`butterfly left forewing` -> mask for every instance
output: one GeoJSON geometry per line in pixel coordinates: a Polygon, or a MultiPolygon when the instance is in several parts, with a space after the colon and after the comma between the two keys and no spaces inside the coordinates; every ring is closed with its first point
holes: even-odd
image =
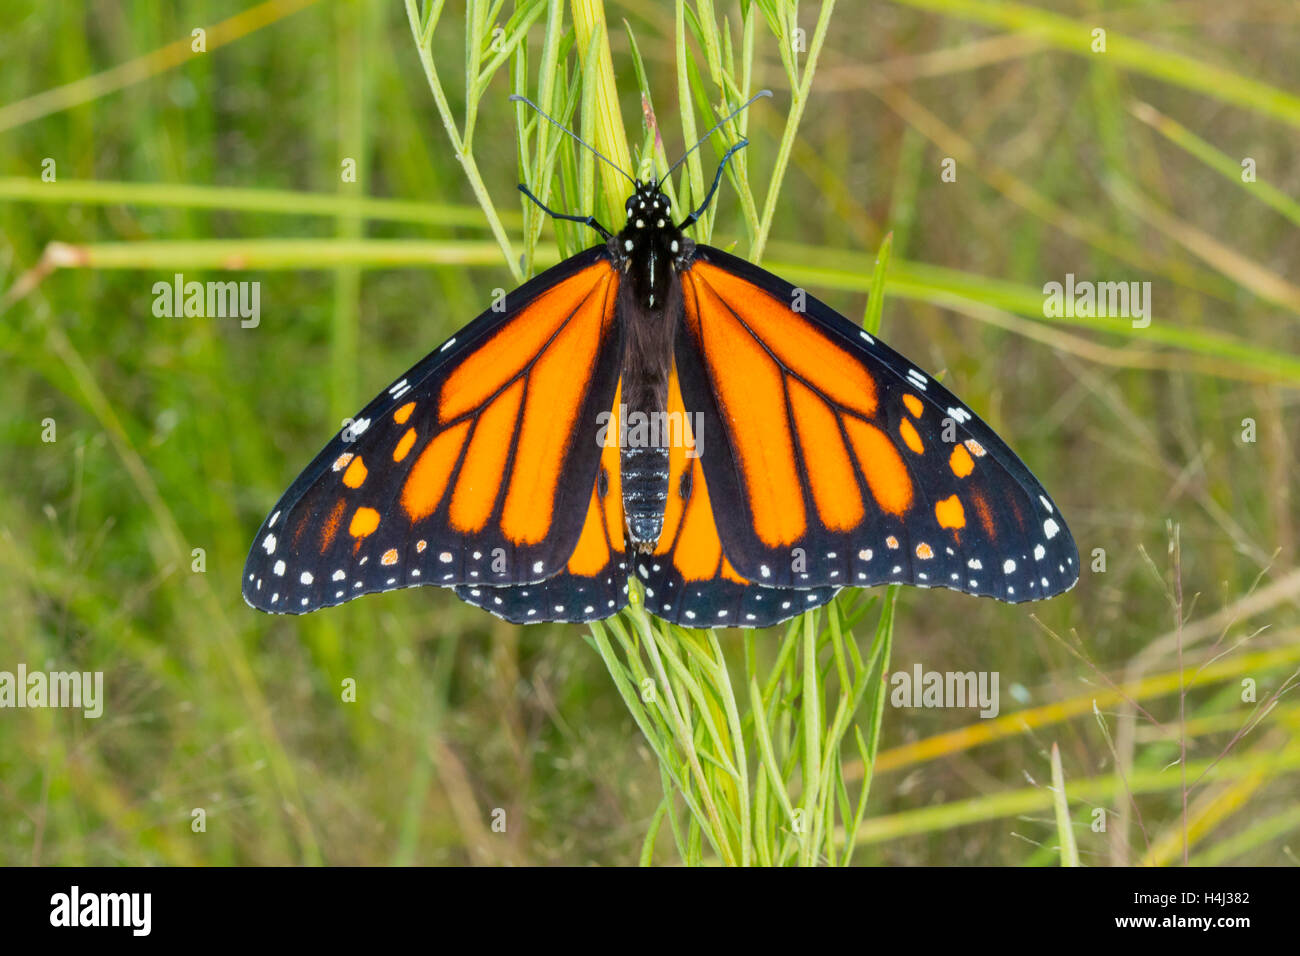
{"type": "Polygon", "coordinates": [[[685,405],[704,416],[702,467],[712,489],[717,525],[725,553],[739,572],[761,585],[790,587],[863,586],[892,582],[945,587],[1013,602],[1048,597],[1070,588],[1078,577],[1077,549],[1063,519],[1039,482],[997,435],[942,386],[825,305],[783,280],[719,250],[701,246],[682,275],[684,316],[675,347],[685,405]]]}

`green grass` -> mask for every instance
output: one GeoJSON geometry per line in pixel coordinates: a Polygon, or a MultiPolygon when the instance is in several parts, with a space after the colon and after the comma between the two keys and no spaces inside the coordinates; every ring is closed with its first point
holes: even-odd
{"type": "Polygon", "coordinates": [[[0,13],[0,226],[0,425],[8,453],[0,516],[0,667],[104,670],[108,702],[99,721],[56,710],[0,711],[0,863],[965,863],[1051,865],[1294,863],[1297,710],[1289,691],[1300,663],[1296,418],[1300,168],[1293,148],[1300,111],[1292,42],[1300,14],[1285,0],[1240,5],[900,0],[873,4],[695,1],[686,6],[526,0],[517,3],[247,2],[141,0],[88,7],[15,0],[0,13]],[[1045,605],[1009,606],[939,591],[853,592],[819,615],[767,633],[657,628],[635,609],[601,627],[511,627],[430,588],[380,595],[302,619],[268,618],[243,605],[237,577],[265,510],[347,414],[519,279],[592,241],[577,225],[549,223],[514,190],[515,182],[616,227],[627,183],[507,97],[525,93],[638,172],[662,171],[730,105],[763,87],[775,91],[692,156],[670,187],[679,209],[702,194],[725,144],[748,137],[699,232],[807,286],[938,375],[1001,433],[1050,488],[1078,538],[1086,571],[1076,590],[1045,605]],[[914,666],[1001,673],[1001,716],[892,707],[879,675],[914,666]],[[153,317],[151,287],[174,274],[261,281],[262,323],[153,317]],[[1083,279],[1152,281],[1153,323],[1044,317],[1041,287],[1070,271],[1083,279]],[[1107,29],[1107,52],[1091,52],[1093,28],[1107,29]],[[207,52],[191,52],[194,28],[207,28],[207,52]],[[940,179],[943,158],[957,160],[957,182],[940,179]],[[356,159],[357,182],[340,179],[343,159],[356,159]],[[642,700],[644,677],[666,694],[642,700]]]}

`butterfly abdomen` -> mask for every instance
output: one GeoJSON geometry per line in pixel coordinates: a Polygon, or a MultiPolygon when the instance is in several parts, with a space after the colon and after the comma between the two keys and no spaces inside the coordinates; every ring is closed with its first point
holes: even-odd
{"type": "Polygon", "coordinates": [[[621,451],[623,502],[629,542],[637,550],[651,550],[657,542],[662,531],[669,489],[669,456],[667,447],[624,447],[621,451]]]}
{"type": "Polygon", "coordinates": [[[621,395],[624,406],[618,410],[623,426],[619,435],[623,504],[629,544],[642,550],[652,549],[661,534],[669,489],[669,431],[665,426],[668,379],[671,362],[672,335],[662,312],[631,308],[626,316],[626,347],[621,395]]]}
{"type": "MultiPolygon", "coordinates": [[[[672,433],[665,426],[668,386],[672,366],[675,328],[680,309],[680,290],[675,277],[667,267],[668,255],[658,255],[661,266],[651,286],[633,281],[621,289],[620,305],[624,342],[620,413],[625,425],[620,437],[623,503],[629,546],[639,550],[652,550],[661,535],[669,492],[669,445],[672,433]]],[[[660,230],[637,230],[634,219],[624,234],[635,234],[639,245],[630,255],[634,259],[652,254],[651,245],[663,245],[664,238],[660,230]]],[[[645,280],[645,267],[631,270],[645,280]]]]}

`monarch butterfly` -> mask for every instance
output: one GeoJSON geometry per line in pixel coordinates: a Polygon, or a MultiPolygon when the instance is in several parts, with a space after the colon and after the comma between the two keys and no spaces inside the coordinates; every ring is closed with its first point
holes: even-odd
{"type": "Polygon", "coordinates": [[[898,583],[943,587],[1011,602],[1048,598],[1071,588],[1078,578],[1078,552],[1065,522],[1037,479],[997,435],[939,382],[823,303],[768,271],[684,235],[708,206],[741,139],[726,151],[704,202],[676,225],[662,184],[683,159],[658,180],[634,180],[624,228],[615,235],[591,217],[553,213],[521,184],[518,188],[552,217],[588,224],[605,240],[531,279],[446,341],[375,398],[328,444],[286,491],[259,530],[245,567],[242,592],[250,606],[268,612],[304,613],[373,592],[427,584],[454,588],[458,596],[511,622],[590,621],[613,615],[629,602],[629,575],[640,578],[647,611],[684,626],[768,626],[826,603],[842,587],[898,583]]]}

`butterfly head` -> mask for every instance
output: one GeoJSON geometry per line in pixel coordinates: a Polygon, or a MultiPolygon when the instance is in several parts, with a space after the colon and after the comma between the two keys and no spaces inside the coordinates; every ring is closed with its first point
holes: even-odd
{"type": "Polygon", "coordinates": [[[654,181],[642,182],[637,180],[634,193],[627,199],[625,206],[628,221],[623,231],[634,238],[639,234],[648,236],[664,232],[677,233],[678,231],[672,220],[672,206],[669,198],[654,181]]]}
{"type": "Polygon", "coordinates": [[[646,308],[653,310],[664,308],[671,279],[671,271],[693,247],[673,219],[672,202],[655,181],[637,182],[634,191],[625,204],[627,219],[624,229],[610,242],[614,252],[623,263],[635,298],[646,308]]]}

